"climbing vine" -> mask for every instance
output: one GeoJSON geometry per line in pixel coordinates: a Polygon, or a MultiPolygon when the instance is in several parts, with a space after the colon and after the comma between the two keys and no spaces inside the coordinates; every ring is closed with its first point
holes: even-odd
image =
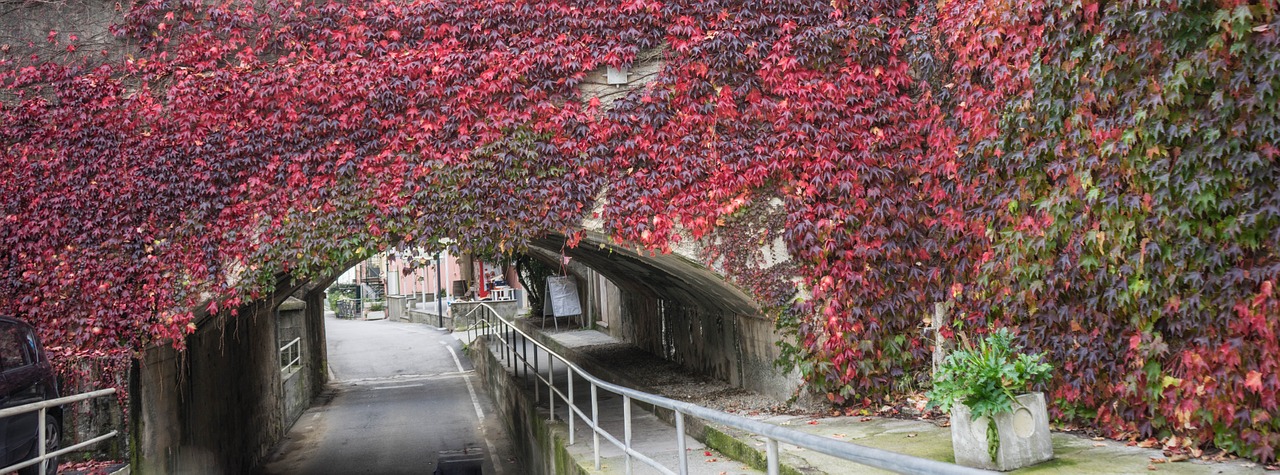
{"type": "Polygon", "coordinates": [[[937,301],[954,303],[953,328],[1013,327],[1022,342],[1060,369],[1048,387],[1059,418],[1091,421],[1118,436],[1177,436],[1265,461],[1274,460],[1280,441],[1276,402],[1280,208],[1275,65],[1280,63],[1275,2],[847,1],[446,1],[181,1],[137,1],[116,19],[120,54],[79,54],[75,35],[59,31],[0,49],[0,310],[35,321],[56,347],[122,353],[159,340],[180,343],[200,314],[229,311],[270,291],[282,275],[303,279],[330,275],[343,263],[399,244],[435,248],[447,236],[483,255],[517,252],[546,232],[575,236],[580,220],[602,200],[601,218],[615,239],[665,252],[687,237],[704,242],[711,262],[756,295],[793,337],[784,350],[815,389],[839,404],[872,404],[917,389],[931,352],[918,329],[937,301]],[[630,67],[640,51],[660,51],[663,64],[651,81],[604,105],[578,88],[606,66],[630,67]],[[779,236],[791,260],[778,265],[771,249],[779,236]]]}

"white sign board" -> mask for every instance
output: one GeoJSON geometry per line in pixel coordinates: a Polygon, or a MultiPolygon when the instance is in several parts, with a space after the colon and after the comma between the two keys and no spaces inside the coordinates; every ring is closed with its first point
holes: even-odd
{"type": "Polygon", "coordinates": [[[556,317],[581,315],[582,312],[575,279],[571,276],[553,276],[547,278],[547,302],[551,307],[551,314],[556,317]]]}

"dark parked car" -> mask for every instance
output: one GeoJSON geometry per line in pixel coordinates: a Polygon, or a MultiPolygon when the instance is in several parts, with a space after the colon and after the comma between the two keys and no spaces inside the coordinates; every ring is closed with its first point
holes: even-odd
{"type": "MultiPolygon", "coordinates": [[[[0,317],[0,408],[8,408],[59,397],[56,376],[33,327],[21,321],[7,317],[0,317]]],[[[0,419],[0,467],[5,467],[38,457],[38,411],[34,411],[0,419]]],[[[48,410],[46,420],[46,453],[56,451],[61,439],[61,408],[55,407],[48,410]]],[[[57,469],[57,460],[47,460],[45,474],[55,474],[57,469]]],[[[19,471],[24,474],[39,474],[39,463],[19,471]]]]}

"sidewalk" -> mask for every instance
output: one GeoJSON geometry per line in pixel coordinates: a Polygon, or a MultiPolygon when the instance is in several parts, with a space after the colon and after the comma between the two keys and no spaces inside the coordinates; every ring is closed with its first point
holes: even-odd
{"type": "MultiPolygon", "coordinates": [[[[525,322],[522,329],[596,376],[613,383],[704,405],[697,394],[690,394],[689,387],[708,386],[705,392],[724,393],[725,389],[696,376],[673,370],[672,365],[640,349],[593,330],[555,331],[535,327],[525,322]],[[654,373],[663,372],[661,384],[654,384],[654,373]]],[[[1055,460],[1009,473],[1022,474],[1140,474],[1144,473],[1201,474],[1268,474],[1262,466],[1244,461],[1209,462],[1198,460],[1172,463],[1157,449],[1144,449],[1109,440],[1098,441],[1064,432],[1054,432],[1055,460]]],[[[721,402],[719,409],[740,407],[739,415],[821,436],[934,460],[952,462],[950,429],[926,420],[873,417],[821,417],[806,415],[762,415],[745,404],[721,402]]],[[[763,461],[764,439],[713,425],[706,432],[710,449],[691,447],[690,467],[711,461],[724,462],[724,453],[734,454],[739,460],[755,459],[763,461]]],[[[784,473],[821,473],[834,474],[857,473],[888,473],[782,443],[780,449],[784,473]]],[[[674,448],[672,426],[633,406],[633,419],[643,413],[644,429],[636,422],[633,446],[674,448]]],[[[590,432],[579,425],[576,443],[569,450],[584,468],[593,467],[590,432]]],[[[621,452],[602,438],[601,444],[606,474],[621,470],[621,452]]],[[[759,473],[742,462],[731,462],[691,473],[759,473]]],[[[618,404],[601,404],[601,420],[621,425],[622,411],[618,404]]],[[[733,388],[734,399],[758,402],[764,397],[733,388]]],[[[589,401],[586,383],[574,387],[580,401],[589,401]]],[[[565,420],[568,411],[558,406],[557,419],[565,420]]],[[[558,386],[565,372],[557,366],[558,386]]],[[[674,461],[675,453],[664,453],[663,458],[674,461]]],[[[590,415],[590,406],[587,402],[583,412],[590,415]]]]}

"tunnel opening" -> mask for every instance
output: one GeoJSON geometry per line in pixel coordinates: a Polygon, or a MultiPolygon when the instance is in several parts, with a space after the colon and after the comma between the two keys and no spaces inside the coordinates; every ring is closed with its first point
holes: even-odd
{"type": "MultiPolygon", "coordinates": [[[[188,337],[185,352],[163,345],[141,351],[131,387],[134,392],[132,436],[136,462],[144,473],[181,473],[197,467],[214,467],[219,471],[246,473],[258,466],[329,383],[326,310],[338,311],[325,294],[343,275],[367,260],[354,258],[337,267],[345,271],[305,282],[281,276],[272,294],[239,307],[234,317],[227,311],[199,316],[197,331],[188,337]]],[[[541,321],[548,330],[558,323],[568,329],[598,331],[680,366],[682,370],[785,401],[798,386],[798,378],[775,369],[777,334],[770,320],[762,316],[752,299],[712,270],[680,253],[649,255],[615,245],[604,235],[584,230],[582,242],[571,248],[563,235],[549,235],[531,240],[525,254],[563,275],[572,276],[580,292],[582,316],[578,319],[541,321]]],[[[384,257],[377,272],[363,271],[360,281],[375,274],[395,291],[383,291],[381,317],[454,329],[468,325],[464,315],[471,304],[455,292],[454,280],[466,281],[470,298],[482,286],[492,294],[496,280],[518,287],[512,263],[495,259],[473,267],[478,276],[462,271],[461,257],[444,253],[438,261],[433,253],[406,273],[403,254],[390,263],[384,257]]],[[[488,294],[485,304],[496,307],[507,304],[510,317],[540,317],[540,309],[527,307],[525,289],[517,289],[503,302],[488,294]]]]}
{"type": "Polygon", "coordinates": [[[697,251],[650,254],[617,246],[604,234],[586,231],[578,245],[569,247],[564,236],[549,235],[532,241],[527,253],[550,265],[563,265],[564,271],[578,277],[580,287],[587,289],[584,295],[584,311],[590,313],[587,328],[595,329],[677,365],[684,370],[783,401],[791,397],[800,383],[796,375],[783,372],[774,365],[779,355],[775,342],[780,338],[772,321],[763,314],[754,300],[719,274],[691,257],[697,251]]]}

